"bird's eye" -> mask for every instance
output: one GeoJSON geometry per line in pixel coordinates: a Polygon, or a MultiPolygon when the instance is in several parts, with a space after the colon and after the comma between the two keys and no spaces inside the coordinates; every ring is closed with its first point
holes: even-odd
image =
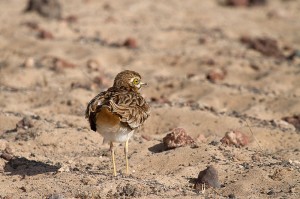
{"type": "Polygon", "coordinates": [[[139,79],[135,78],[133,81],[134,86],[135,85],[138,85],[140,81],[139,79]]]}

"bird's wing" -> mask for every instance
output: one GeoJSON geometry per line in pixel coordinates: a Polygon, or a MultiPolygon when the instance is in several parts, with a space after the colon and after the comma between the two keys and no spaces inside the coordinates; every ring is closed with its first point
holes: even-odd
{"type": "Polygon", "coordinates": [[[149,117],[150,113],[150,108],[146,101],[145,100],[139,93],[134,92],[130,92],[126,91],[128,92],[119,92],[115,93],[109,101],[110,107],[111,107],[111,111],[116,114],[120,117],[121,122],[128,124],[128,126],[132,128],[133,129],[138,127],[142,125],[147,118],[149,117]]]}
{"type": "Polygon", "coordinates": [[[96,131],[96,117],[97,113],[104,104],[105,106],[105,103],[109,97],[109,95],[110,93],[106,91],[100,93],[91,100],[88,104],[86,109],[85,116],[88,120],[90,124],[90,126],[93,131],[96,131]]]}
{"type": "Polygon", "coordinates": [[[89,120],[90,126],[92,130],[96,131],[96,123],[97,117],[96,119],[97,114],[101,109],[103,107],[107,107],[109,111],[119,116],[121,122],[127,125],[132,129],[136,128],[142,125],[147,118],[149,117],[150,113],[150,108],[146,101],[140,94],[135,92],[121,91],[117,91],[113,89],[108,90],[100,93],[91,100],[88,104],[85,115],[88,120],[89,120]]]}

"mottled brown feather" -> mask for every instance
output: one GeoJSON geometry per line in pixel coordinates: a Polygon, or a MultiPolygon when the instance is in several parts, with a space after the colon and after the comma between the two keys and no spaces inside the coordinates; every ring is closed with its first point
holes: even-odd
{"type": "Polygon", "coordinates": [[[132,129],[134,129],[142,125],[147,118],[149,117],[150,113],[150,108],[145,100],[136,89],[132,88],[128,82],[130,78],[137,77],[142,77],[137,73],[133,71],[123,71],[117,75],[114,82],[114,86],[110,88],[106,91],[100,93],[91,100],[88,104],[86,111],[86,117],[89,121],[91,129],[95,131],[97,130],[97,125],[101,124],[101,120],[103,122],[107,116],[107,114],[99,114],[104,108],[119,118],[119,121],[132,129]]]}

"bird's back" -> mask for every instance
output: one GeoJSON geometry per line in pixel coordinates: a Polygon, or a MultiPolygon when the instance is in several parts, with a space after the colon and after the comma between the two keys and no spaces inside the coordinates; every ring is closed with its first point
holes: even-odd
{"type": "Polygon", "coordinates": [[[137,128],[143,124],[150,114],[150,110],[149,106],[145,100],[138,92],[130,91],[124,89],[112,87],[106,91],[100,93],[91,100],[88,105],[86,111],[86,117],[89,121],[91,129],[98,132],[103,135],[104,139],[111,141],[116,141],[122,142],[123,139],[117,140],[116,139],[128,134],[132,132],[137,128]]]}

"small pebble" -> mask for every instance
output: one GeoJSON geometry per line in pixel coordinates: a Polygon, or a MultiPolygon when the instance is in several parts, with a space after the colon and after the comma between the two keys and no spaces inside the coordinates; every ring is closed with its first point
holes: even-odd
{"type": "Polygon", "coordinates": [[[263,55],[271,57],[283,58],[283,54],[280,48],[279,47],[277,40],[267,37],[256,37],[242,36],[240,39],[241,43],[242,43],[248,46],[248,48],[255,50],[259,52],[263,55]]]}
{"type": "Polygon", "coordinates": [[[97,60],[93,59],[89,59],[87,62],[87,68],[93,71],[99,71],[100,65],[100,64],[97,60]]]}
{"type": "Polygon", "coordinates": [[[274,190],[270,190],[268,193],[267,191],[267,195],[271,195],[275,194],[274,190]]]}
{"type": "Polygon", "coordinates": [[[70,15],[64,18],[64,20],[68,23],[77,23],[78,21],[78,17],[75,15],[70,15]]]}
{"type": "Polygon", "coordinates": [[[30,57],[26,59],[23,64],[23,67],[27,68],[31,68],[35,66],[35,60],[31,57],[30,57]]]}
{"type": "Polygon", "coordinates": [[[49,195],[47,199],[65,199],[65,197],[61,194],[53,193],[55,194],[51,194],[50,197],[49,195]]]}
{"type": "Polygon", "coordinates": [[[16,128],[18,129],[22,128],[20,129],[25,129],[32,128],[34,126],[33,123],[32,119],[28,116],[26,116],[16,124],[16,128]]]}
{"type": "Polygon", "coordinates": [[[24,192],[27,192],[27,189],[23,186],[19,188],[24,192]]]}
{"type": "Polygon", "coordinates": [[[206,75],[206,77],[210,82],[215,83],[219,81],[220,81],[224,80],[227,74],[226,70],[222,69],[218,69],[216,68],[212,70],[206,75]]]}
{"type": "Polygon", "coordinates": [[[54,37],[52,33],[43,29],[40,29],[38,32],[38,38],[43,39],[54,39],[54,37]]]}
{"type": "Polygon", "coordinates": [[[138,47],[136,39],[130,37],[126,39],[123,44],[124,46],[130,48],[134,49],[138,47]]]}
{"type": "Polygon", "coordinates": [[[253,6],[265,5],[267,2],[267,0],[227,0],[223,3],[225,3],[225,5],[232,6],[240,7],[253,6]]]}

